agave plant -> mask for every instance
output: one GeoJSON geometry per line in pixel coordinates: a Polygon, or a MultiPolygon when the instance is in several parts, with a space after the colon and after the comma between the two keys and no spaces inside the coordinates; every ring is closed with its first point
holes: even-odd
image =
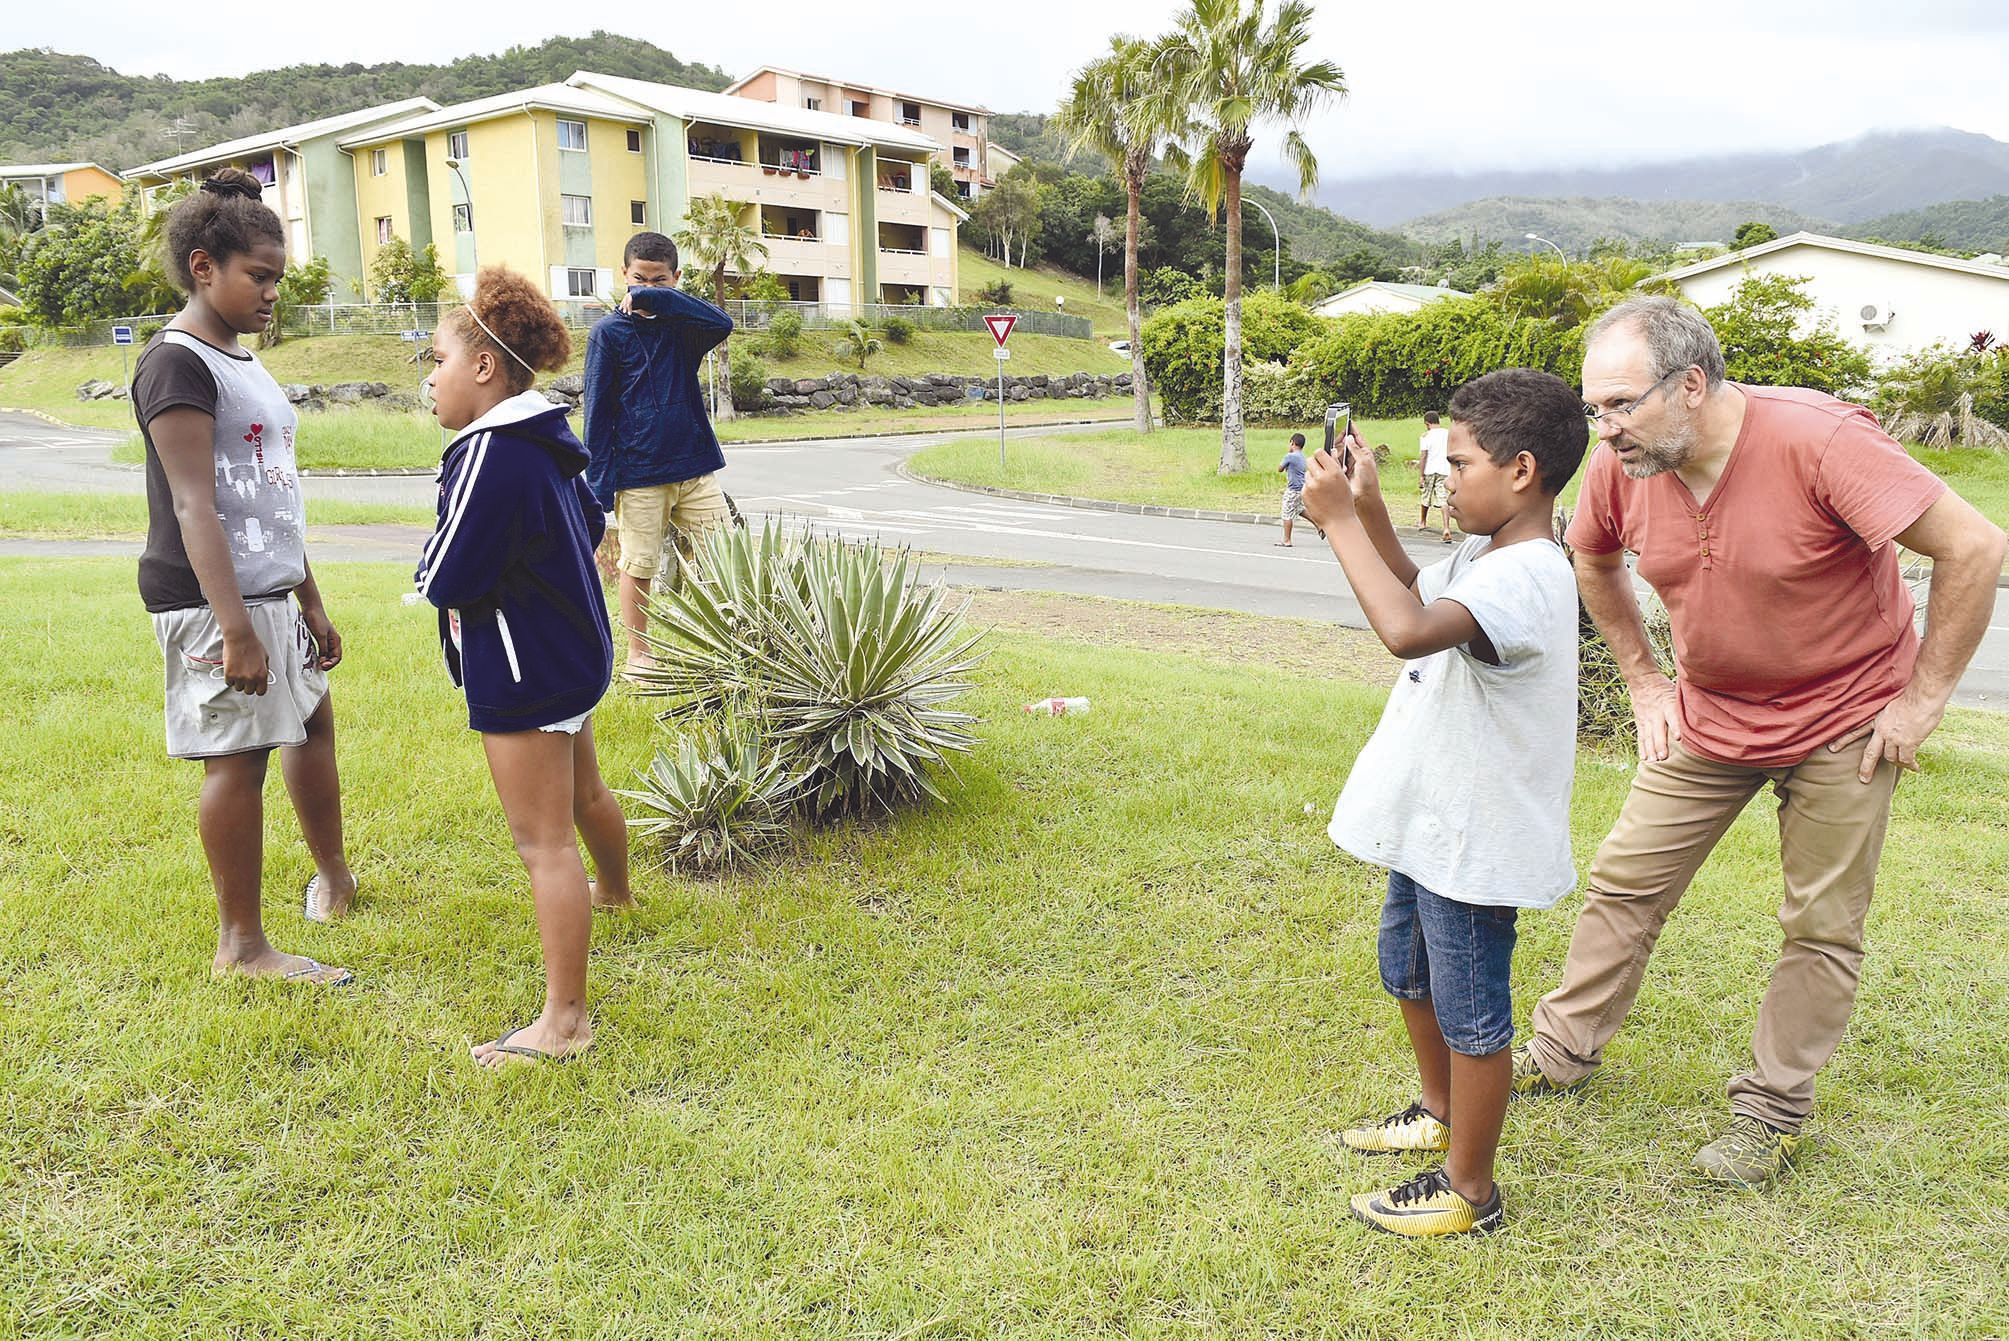
{"type": "Polygon", "coordinates": [[[790,773],[801,778],[801,798],[818,815],[881,809],[921,796],[940,798],[929,772],[974,745],[972,716],[944,705],[967,690],[981,634],[970,631],[940,585],[921,586],[907,550],[886,553],[873,543],[812,534],[792,535],[770,520],[760,531],[721,528],[701,541],[690,581],[652,601],[653,626],[648,635],[658,666],[640,676],[643,692],[667,699],[664,717],[675,720],[730,712],[754,716],[790,773]]]}
{"type": "Polygon", "coordinates": [[[756,720],[725,716],[688,724],[671,746],[659,749],[650,767],[641,775],[641,788],[619,792],[641,806],[641,817],[629,820],[631,829],[664,843],[664,861],[673,868],[712,871],[739,864],[757,863],[787,837],[789,808],[802,782],[763,738],[756,720]]]}

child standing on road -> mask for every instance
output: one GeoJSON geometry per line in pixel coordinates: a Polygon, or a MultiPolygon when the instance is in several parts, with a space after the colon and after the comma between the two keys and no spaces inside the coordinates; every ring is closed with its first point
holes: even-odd
{"type": "Polygon", "coordinates": [[[619,542],[621,620],[627,632],[626,672],[630,676],[653,665],[644,638],[647,596],[663,564],[666,537],[672,530],[688,537],[730,521],[730,510],[715,477],[725,462],[706,409],[700,372],[706,353],[729,337],[734,324],[722,310],[676,288],[681,276],[675,243],[658,232],[633,235],[623,251],[623,281],[628,287],[618,310],[600,319],[589,332],[583,398],[589,464],[586,477],[602,508],[614,512],[619,542]]]}
{"type": "Polygon", "coordinates": [[[475,1060],[486,1067],[575,1057],[593,1042],[585,1001],[592,904],[630,906],[626,823],[597,766],[590,715],[610,684],[613,643],[594,554],[605,520],[583,480],[587,453],[565,423],[566,411],[532,388],[536,371],[561,368],[570,356],[571,338],[554,306],[522,276],[498,266],[482,269],[472,299],[443,318],[433,344],[435,367],[427,386],[437,420],[454,435],[442,463],[436,532],[423,549],[416,587],[439,610],[440,640],[449,672],[464,691],[517,852],[529,876],[546,969],[545,1004],[537,1019],[472,1049],[475,1060]],[[574,828],[593,856],[599,886],[588,885],[574,828]]]}
{"type": "Polygon", "coordinates": [[[1352,1197],[1353,1215],[1376,1228],[1413,1238],[1498,1228],[1503,1215],[1493,1165],[1512,1077],[1510,968],[1518,909],[1551,907],[1576,885],[1569,842],[1577,682],[1577,596],[1572,570],[1551,529],[1554,500],[1580,465],[1587,439],[1578,393],[1548,373],[1516,368],[1479,377],[1453,396],[1448,440],[1449,506],[1470,538],[1450,558],[1421,571],[1406,556],[1384,507],[1372,456],[1356,454],[1351,474],[1324,452],[1310,463],[1305,514],[1322,525],[1365,614],[1389,650],[1408,663],[1336,804],[1328,835],[1345,851],[1390,873],[1378,940],[1382,985],[1399,1003],[1421,1076],[1420,1099],[1390,1118],[1342,1133],[1345,1145],[1361,1153],[1446,1153],[1445,1164],[1380,1192],[1352,1197]]]}
{"type": "Polygon", "coordinates": [[[345,855],[332,703],[326,674],[342,661],[342,641],[329,619],[305,554],[303,509],[295,468],[295,412],[278,385],[238,337],[262,331],[270,320],[286,258],[282,221],[261,202],[262,185],[247,173],[225,168],[174,207],[166,226],[167,264],[189,302],[148,345],[137,362],[130,396],[144,441],[149,524],[138,584],[164,656],[167,752],[204,763],[198,826],[218,904],[220,927],[214,970],[326,986],[347,984],[352,973],[273,948],[262,930],[263,791],[270,752],[280,750],[284,779],[316,869],[302,900],[309,920],[326,921],[345,912],[357,888],[345,855]]]}
{"type": "Polygon", "coordinates": [[[1290,445],[1277,470],[1287,477],[1281,504],[1282,540],[1276,544],[1282,547],[1291,547],[1294,522],[1302,511],[1302,499],[1307,464],[1304,452],[1305,438],[1302,433],[1292,433],[1290,445]]]}

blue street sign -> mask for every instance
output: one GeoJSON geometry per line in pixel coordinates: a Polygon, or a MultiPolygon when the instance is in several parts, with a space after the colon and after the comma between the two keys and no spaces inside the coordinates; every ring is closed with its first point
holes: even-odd
{"type": "Polygon", "coordinates": [[[134,344],[134,331],[132,327],[126,326],[116,326],[112,327],[113,344],[119,346],[129,346],[134,344]]]}

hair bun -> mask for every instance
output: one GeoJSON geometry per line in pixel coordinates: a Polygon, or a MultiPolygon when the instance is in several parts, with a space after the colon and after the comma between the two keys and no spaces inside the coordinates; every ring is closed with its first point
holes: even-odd
{"type": "Polygon", "coordinates": [[[224,168],[202,181],[200,190],[223,197],[238,197],[255,201],[262,201],[263,184],[250,174],[240,169],[224,168]]]}

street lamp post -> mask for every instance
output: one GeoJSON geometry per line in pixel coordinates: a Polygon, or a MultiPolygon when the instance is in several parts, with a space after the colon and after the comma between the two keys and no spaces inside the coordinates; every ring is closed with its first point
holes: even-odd
{"type": "Polygon", "coordinates": [[[1557,252],[1559,258],[1567,265],[1568,259],[1566,253],[1555,243],[1532,232],[1528,232],[1523,235],[1528,240],[1536,242],[1549,247],[1557,252]]]}
{"type": "Polygon", "coordinates": [[[463,173],[461,159],[448,157],[445,161],[461,184],[468,218],[470,243],[470,260],[478,272],[478,244],[474,230],[471,191],[467,179],[463,173]]]}
{"type": "Polygon", "coordinates": [[[1273,288],[1281,291],[1280,274],[1281,242],[1280,233],[1276,221],[1270,211],[1258,201],[1250,197],[1245,197],[1245,202],[1255,206],[1269,222],[1273,232],[1273,288]]]}

